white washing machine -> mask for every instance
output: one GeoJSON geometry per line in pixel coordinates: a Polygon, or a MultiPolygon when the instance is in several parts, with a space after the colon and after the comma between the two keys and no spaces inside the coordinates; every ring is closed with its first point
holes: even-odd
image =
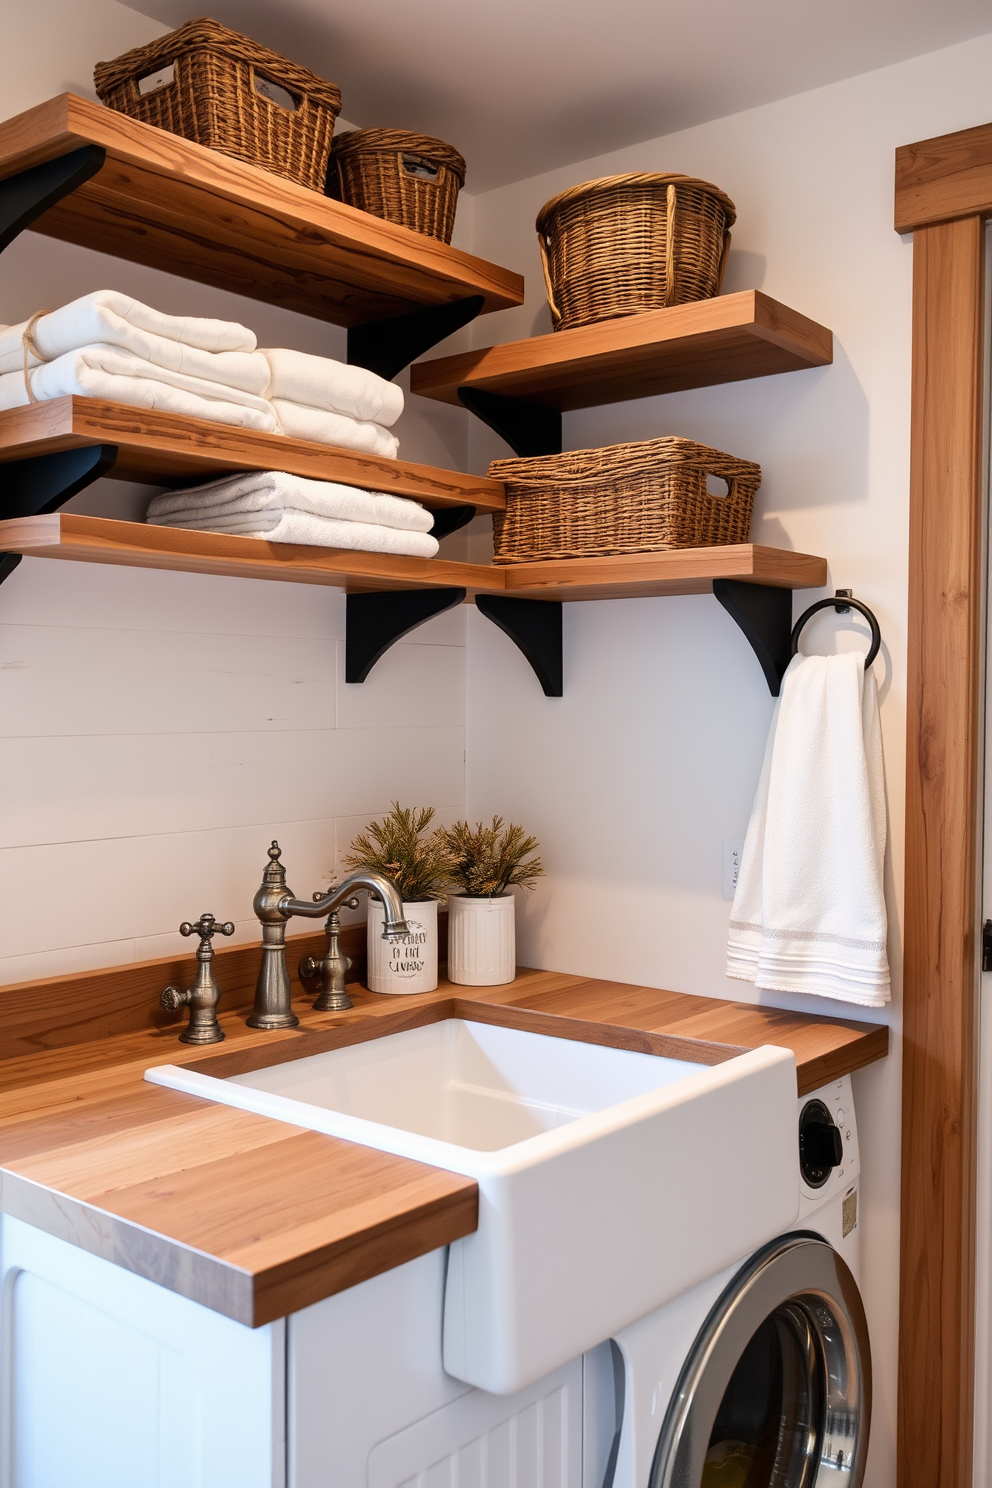
{"type": "Polygon", "coordinates": [[[619,1334],[611,1346],[616,1403],[622,1405],[602,1482],[604,1488],[823,1488],[835,1484],[858,1488],[864,1473],[870,1415],[871,1377],[867,1327],[859,1290],[858,1140],[850,1077],[845,1077],[799,1100],[801,1207],[794,1231],[771,1241],[742,1265],[727,1269],[619,1334]]]}
{"type": "MultiPolygon", "coordinates": [[[[829,1488],[860,1488],[867,1448],[871,1385],[867,1328],[858,1288],[860,1240],[858,1221],[859,1153],[851,1083],[848,1076],[800,1100],[802,1198],[796,1228],[517,1395],[489,1395],[445,1374],[440,1358],[446,1251],[434,1252],[315,1305],[287,1320],[289,1488],[829,1488]]],[[[747,1154],[744,1133],[731,1136],[747,1154]]]]}

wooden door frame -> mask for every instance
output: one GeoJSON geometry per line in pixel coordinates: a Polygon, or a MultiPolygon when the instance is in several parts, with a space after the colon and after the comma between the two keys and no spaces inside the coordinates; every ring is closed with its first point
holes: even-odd
{"type": "Polygon", "coordinates": [[[984,649],[984,483],[982,470],[985,223],[992,214],[992,124],[905,146],[896,155],[896,230],[914,236],[907,734],[905,936],[898,1462],[899,1488],[971,1488],[974,1417],[976,1164],[981,855],[980,778],[984,649]]]}

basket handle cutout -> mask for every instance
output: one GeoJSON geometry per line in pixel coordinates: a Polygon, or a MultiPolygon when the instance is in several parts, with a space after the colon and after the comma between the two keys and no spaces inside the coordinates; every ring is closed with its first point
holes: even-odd
{"type": "Polygon", "coordinates": [[[138,95],[142,97],[147,96],[173,84],[175,80],[175,62],[171,62],[155,71],[136,80],[136,87],[138,95]]]}
{"type": "Polygon", "coordinates": [[[299,107],[299,100],[285,88],[252,69],[252,85],[254,93],[272,104],[290,113],[296,112],[299,107]]]}
{"type": "Polygon", "coordinates": [[[733,487],[731,482],[722,476],[706,471],[705,482],[706,494],[711,497],[723,499],[729,498],[733,493],[733,487]]]}
{"type": "Polygon", "coordinates": [[[437,184],[440,173],[440,166],[422,157],[404,152],[400,156],[401,171],[406,175],[431,184],[437,184]]]}
{"type": "Polygon", "coordinates": [[[675,301],[676,286],[675,281],[675,234],[677,197],[675,185],[670,182],[667,187],[666,202],[665,280],[665,307],[671,306],[675,301]]]}
{"type": "Polygon", "coordinates": [[[550,275],[548,261],[548,246],[544,233],[538,232],[538,239],[542,268],[547,298],[554,328],[557,329],[562,319],[561,313],[555,301],[550,275]]]}

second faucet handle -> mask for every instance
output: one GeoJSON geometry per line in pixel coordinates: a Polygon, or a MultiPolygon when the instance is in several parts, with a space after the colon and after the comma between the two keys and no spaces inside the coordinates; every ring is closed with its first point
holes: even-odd
{"type": "Polygon", "coordinates": [[[184,921],[179,927],[179,933],[186,937],[196,934],[203,940],[209,941],[216,932],[226,936],[232,935],[236,928],[233,922],[218,922],[213,914],[204,912],[197,922],[184,921]]]}

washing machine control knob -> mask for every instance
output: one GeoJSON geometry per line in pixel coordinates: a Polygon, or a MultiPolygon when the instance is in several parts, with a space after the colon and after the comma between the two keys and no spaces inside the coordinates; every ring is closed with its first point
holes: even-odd
{"type": "Polygon", "coordinates": [[[812,1100],[805,1105],[800,1116],[799,1127],[799,1153],[802,1178],[809,1187],[818,1188],[826,1184],[832,1170],[843,1162],[843,1140],[841,1131],[834,1123],[826,1105],[818,1100],[812,1100]]]}

